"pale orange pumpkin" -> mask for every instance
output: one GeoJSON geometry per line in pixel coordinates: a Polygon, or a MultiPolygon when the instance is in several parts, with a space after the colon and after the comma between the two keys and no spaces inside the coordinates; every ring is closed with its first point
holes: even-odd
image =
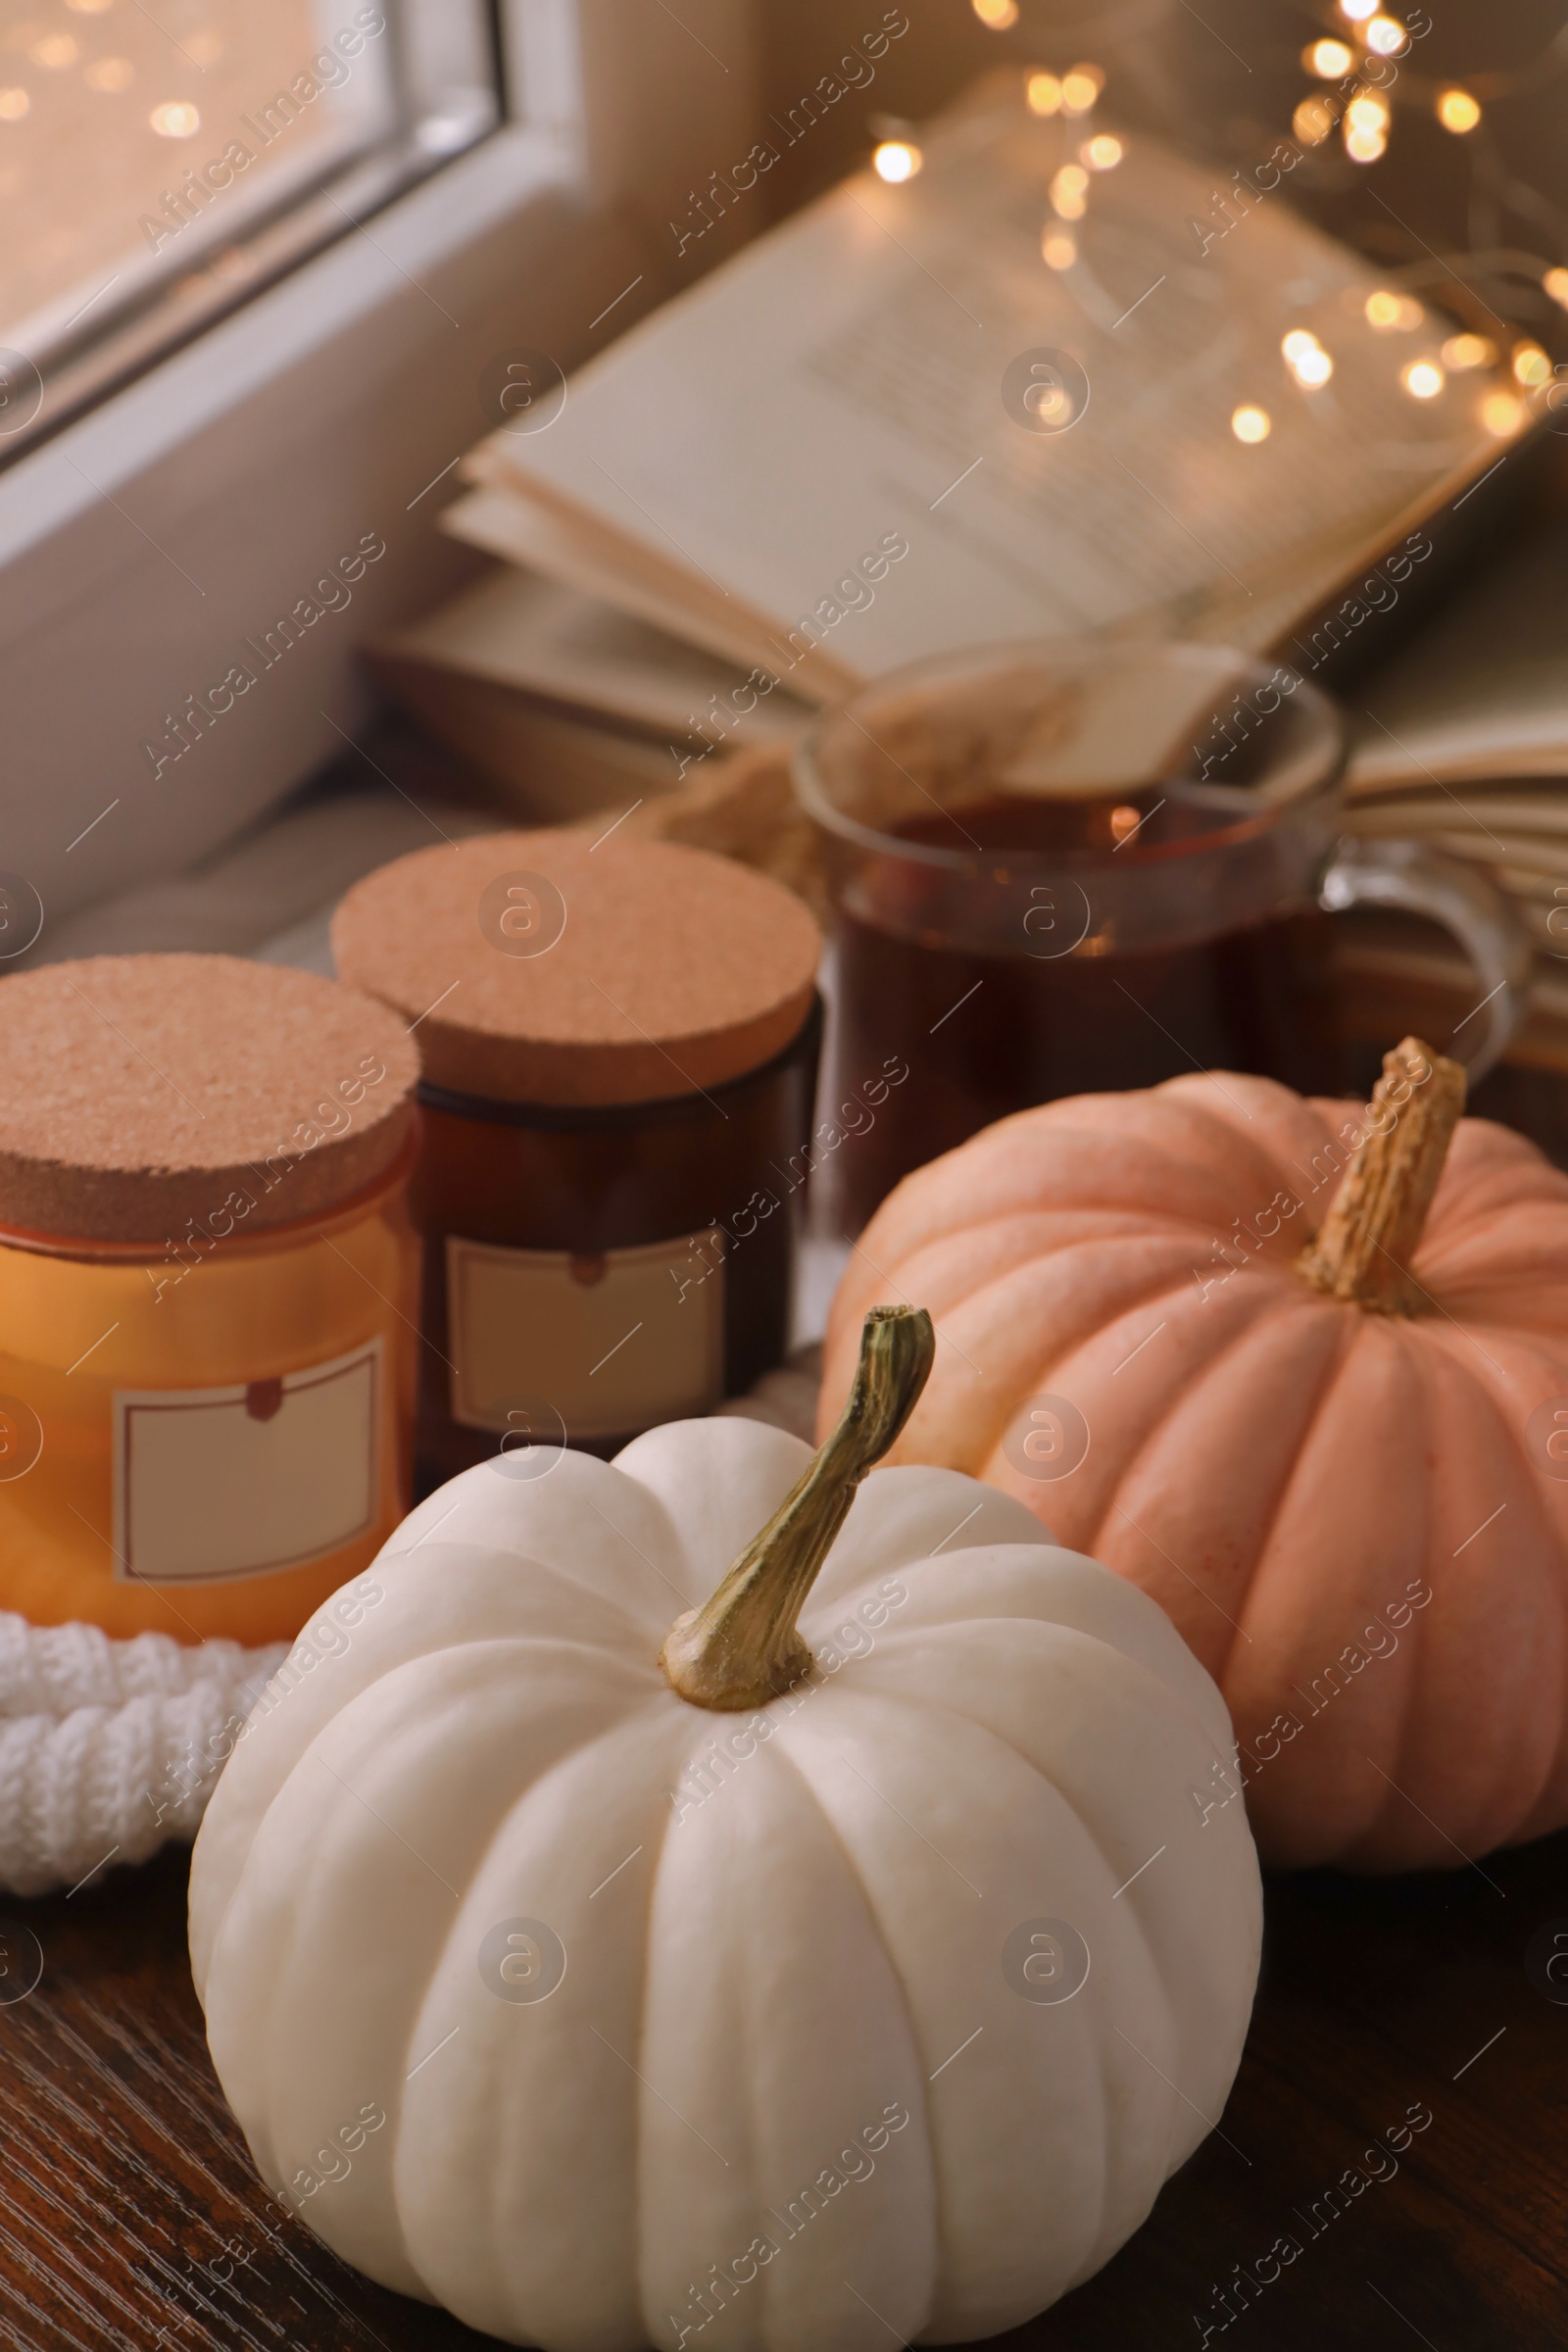
{"type": "Polygon", "coordinates": [[[866,1229],[835,1299],[824,1361],[823,1423],[830,1426],[848,1388],[865,1307],[910,1298],[930,1306],[939,1333],[935,1371],[892,1458],[958,1467],[1029,1501],[1063,1544],[1100,1558],[1160,1601],[1229,1700],[1241,1751],[1237,1777],[1192,1792],[1201,1816],[1245,1796],[1262,1853],[1276,1863],[1376,1869],[1445,1866],[1568,1823],[1568,1181],[1525,1139],[1484,1120],[1462,1119],[1463,1074],[1410,1039],[1389,1057],[1371,1107],[1300,1098],[1275,1082],[1226,1073],[1185,1076],[1147,1092],[1065,1099],[1003,1121],[903,1182],[866,1229]]]}

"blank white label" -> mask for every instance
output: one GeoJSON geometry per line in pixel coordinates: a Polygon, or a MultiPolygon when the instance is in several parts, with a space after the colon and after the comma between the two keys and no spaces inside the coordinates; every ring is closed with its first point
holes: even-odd
{"type": "Polygon", "coordinates": [[[197,1390],[117,1391],[114,1396],[116,1580],[161,1584],[209,1582],[264,1575],[326,1556],[374,1526],[378,1493],[383,1341],[378,1338],[349,1354],[268,1381],[197,1390]]]}
{"type": "Polygon", "coordinates": [[[502,1247],[449,1236],[446,1242],[451,1409],[454,1420],[466,1427],[551,1438],[558,1414],[569,1440],[630,1434],[663,1421],[706,1414],[722,1396],[724,1270],[719,1232],[710,1231],[592,1256],[502,1247]],[[508,1418],[515,1409],[529,1416],[521,1423],[508,1418]]]}

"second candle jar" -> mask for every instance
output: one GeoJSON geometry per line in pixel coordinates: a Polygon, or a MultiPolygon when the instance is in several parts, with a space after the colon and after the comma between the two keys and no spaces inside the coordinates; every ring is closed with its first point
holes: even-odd
{"type": "Polygon", "coordinates": [[[546,831],[488,836],[414,854],[368,876],[340,905],[331,934],[339,974],[400,1011],[421,1052],[424,1141],[413,1198],[426,1245],[419,1450],[426,1474],[445,1477],[493,1453],[568,1443],[608,1454],[648,1426],[707,1411],[779,1361],[786,1346],[798,1205],[808,1158],[820,1015],[814,985],[820,939],[810,912],[784,888],[729,859],[670,844],[546,831]]]}

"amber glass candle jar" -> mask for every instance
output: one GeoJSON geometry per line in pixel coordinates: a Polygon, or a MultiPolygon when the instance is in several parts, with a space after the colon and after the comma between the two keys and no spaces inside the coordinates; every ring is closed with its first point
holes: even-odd
{"type": "Polygon", "coordinates": [[[780,1359],[786,1343],[798,1205],[804,1184],[820,1019],[814,988],[820,939],[809,911],[781,886],[727,859],[674,845],[552,831],[492,836],[413,854],[355,886],[333,921],[339,974],[392,1005],[421,1048],[422,1143],[414,1200],[426,1244],[419,1435],[422,1463],[443,1477],[504,1447],[568,1443],[607,1454],[652,1424],[707,1411],[780,1359]]]}
{"type": "Polygon", "coordinates": [[[321,1599],[368,1564],[408,1507],[411,1485],[418,1246],[405,1199],[416,1148],[416,1054],[387,1008],[322,978],[220,956],[149,955],[62,963],[0,981],[0,1604],[41,1623],[90,1619],[118,1637],[155,1629],[186,1642],[219,1635],[253,1643],[293,1636],[321,1599]]]}

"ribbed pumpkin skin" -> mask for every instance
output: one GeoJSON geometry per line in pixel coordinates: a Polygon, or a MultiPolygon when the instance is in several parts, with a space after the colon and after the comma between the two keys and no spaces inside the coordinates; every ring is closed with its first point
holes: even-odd
{"type": "Polygon", "coordinates": [[[508,2343],[577,2352],[713,2346],[724,2352],[879,2352],[887,2342],[968,2342],[1013,2328],[1107,2262],[1219,2117],[1240,2060],[1258,1971],[1262,1889],[1241,1807],[1198,1826],[1185,1791],[1230,1762],[1224,1703],[1158,1609],[1099,1565],[1048,1546],[1030,1513],[989,1489],[929,1468],[874,1469],[860,1486],[800,1619],[818,1678],[748,1713],[720,1714],[678,1698],[657,1663],[673,1613],[703,1601],[811,1462],[800,1439],[749,1419],[718,1417],[650,1429],[608,1463],[569,1449],[538,1477],[514,1453],[472,1467],[423,1500],[377,1556],[352,1638],[300,1642],[220,1775],[191,1861],[191,1955],[216,2069],[263,2178],[343,2260],[508,2343]],[[495,1998],[509,1928],[548,1937],[563,1970],[544,2000],[495,1998]],[[1083,1952],[1076,1985],[1053,1998],[1050,1936],[1064,1920],[1083,1952]]]}
{"type": "MultiPolygon", "coordinates": [[[[1253,1830],[1265,1861],[1372,1870],[1445,1866],[1568,1823],[1568,1484],[1553,1477],[1538,1408],[1568,1397],[1568,1182],[1525,1140],[1485,1120],[1459,1123],[1412,1271],[1434,1303],[1420,1317],[1393,1318],[1326,1299],[1293,1269],[1335,1196],[1359,1105],[1304,1099],[1265,1079],[1222,1073],[1183,1077],[1144,1093],[1072,1098],[1007,1118],[903,1182],[868,1226],[834,1301],[825,1354],[821,1427],[831,1427],[849,1387],[865,1307],[905,1298],[929,1306],[939,1331],[935,1371],[892,1458],[968,1470],[1031,1504],[1062,1543],[1106,1563],[1159,1600],[1224,1692],[1236,1724],[1253,1830]],[[1088,1453],[1067,1476],[1024,1475],[1032,1407],[1046,1395],[1070,1401],[1089,1425],[1088,1453]]],[[[1195,1807],[1227,1797],[1221,1786],[1194,1794],[1195,1807]]]]}

